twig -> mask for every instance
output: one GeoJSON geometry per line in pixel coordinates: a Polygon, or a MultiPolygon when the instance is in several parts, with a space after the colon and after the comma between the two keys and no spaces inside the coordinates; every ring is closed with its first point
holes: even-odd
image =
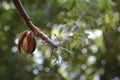
{"type": "Polygon", "coordinates": [[[76,26],[73,26],[63,39],[64,40],[58,41],[54,41],[52,40],[45,34],[36,26],[33,24],[30,18],[26,12],[21,2],[19,1],[21,0],[13,0],[13,2],[19,13],[25,22],[26,24],[31,30],[34,34],[36,36],[38,36],[44,40],[46,40],[44,41],[48,43],[55,48],[59,46],[66,40],[69,38],[69,34],[75,30],[76,26]]]}
{"type": "Polygon", "coordinates": [[[70,36],[70,34],[74,32],[77,27],[75,24],[74,24],[72,28],[70,29],[62,40],[58,42],[58,45],[60,45],[64,43],[70,36]]]}

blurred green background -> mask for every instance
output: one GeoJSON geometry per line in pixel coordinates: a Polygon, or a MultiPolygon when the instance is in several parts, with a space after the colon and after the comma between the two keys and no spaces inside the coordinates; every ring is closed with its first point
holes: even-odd
{"type": "Polygon", "coordinates": [[[37,47],[33,54],[34,55],[27,55],[23,53],[19,53],[17,49],[17,44],[20,33],[26,30],[29,30],[20,16],[13,3],[12,0],[0,0],[0,80],[120,80],[120,22],[120,0],[21,0],[27,12],[30,16],[32,20],[35,25],[39,26],[40,29],[54,40],[56,41],[62,39],[70,28],[75,24],[77,28],[74,32],[70,34],[70,38],[65,41],[62,45],[52,52],[52,47],[44,41],[43,42],[40,38],[36,38],[37,43],[37,47]]]}

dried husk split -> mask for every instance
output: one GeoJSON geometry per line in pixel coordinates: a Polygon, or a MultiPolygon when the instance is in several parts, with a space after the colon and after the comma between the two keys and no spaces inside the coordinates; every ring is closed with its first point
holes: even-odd
{"type": "Polygon", "coordinates": [[[18,49],[20,53],[21,51],[21,47],[23,49],[25,53],[33,53],[36,47],[36,43],[34,35],[32,31],[27,31],[29,30],[25,31],[20,35],[20,37],[18,43],[18,49]]]}

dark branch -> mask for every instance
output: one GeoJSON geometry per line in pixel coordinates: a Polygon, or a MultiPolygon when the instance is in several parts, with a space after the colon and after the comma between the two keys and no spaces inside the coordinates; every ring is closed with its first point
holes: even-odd
{"type": "Polygon", "coordinates": [[[69,38],[69,34],[75,30],[76,26],[73,26],[69,32],[68,30],[68,32],[64,38],[64,39],[60,41],[56,41],[56,42],[50,39],[48,36],[38,29],[38,27],[33,24],[30,18],[26,12],[21,2],[19,1],[21,0],[13,0],[13,2],[19,13],[25,22],[26,24],[31,30],[34,34],[36,36],[38,36],[44,40],[45,40],[45,42],[49,43],[51,46],[56,47],[60,46],[63,42],[69,38]]]}
{"type": "Polygon", "coordinates": [[[32,30],[36,29],[35,28],[35,26],[30,19],[25,10],[20,1],[21,0],[13,0],[14,4],[18,11],[20,15],[21,15],[25,22],[28,27],[32,30]]]}

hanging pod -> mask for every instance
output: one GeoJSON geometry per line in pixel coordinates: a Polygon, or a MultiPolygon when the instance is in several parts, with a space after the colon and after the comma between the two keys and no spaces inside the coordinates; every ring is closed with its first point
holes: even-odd
{"type": "Polygon", "coordinates": [[[21,51],[21,47],[23,49],[25,53],[33,53],[36,47],[36,43],[34,35],[32,31],[27,31],[29,30],[25,31],[20,35],[18,43],[18,49],[20,53],[21,51]]]}

